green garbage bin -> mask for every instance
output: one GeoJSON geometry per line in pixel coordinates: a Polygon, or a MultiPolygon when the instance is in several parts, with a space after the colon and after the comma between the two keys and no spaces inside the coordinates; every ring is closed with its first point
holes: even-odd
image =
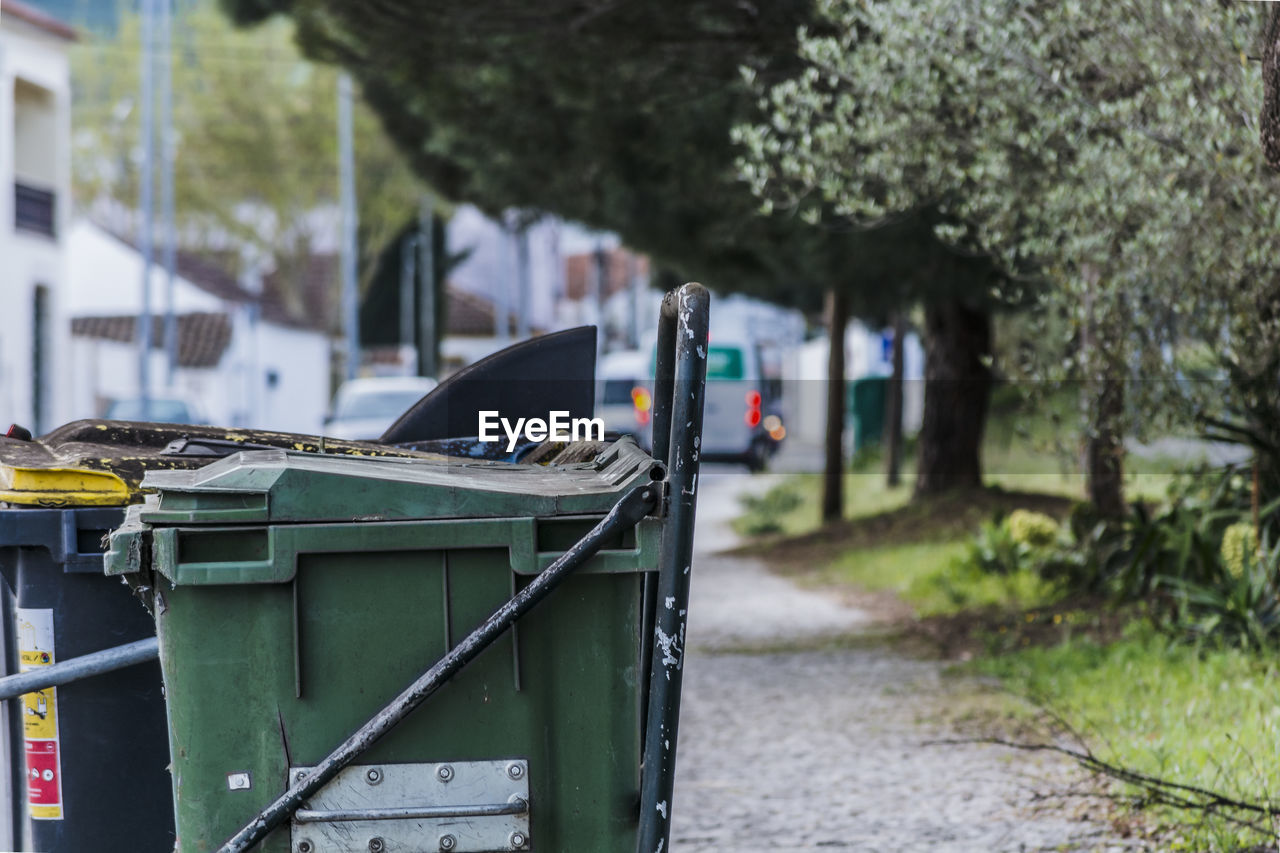
{"type": "Polygon", "coordinates": [[[869,376],[850,381],[847,386],[847,410],[853,429],[853,451],[857,452],[873,444],[878,444],[882,438],[886,416],[887,391],[889,378],[881,376],[869,376]]]}
{"type": "MultiPolygon", "coordinates": [[[[179,851],[215,850],[513,595],[590,530],[623,495],[663,475],[662,467],[626,438],[578,463],[537,465],[447,459],[351,459],[273,451],[243,452],[193,472],[149,473],[144,485],[155,492],[111,538],[106,571],[121,574],[153,601],[167,701],[179,851]]],[[[422,706],[327,784],[257,848],[266,851],[535,850],[634,853],[640,792],[641,720],[646,687],[643,578],[658,568],[662,521],[649,516],[611,541],[422,706]]]]}

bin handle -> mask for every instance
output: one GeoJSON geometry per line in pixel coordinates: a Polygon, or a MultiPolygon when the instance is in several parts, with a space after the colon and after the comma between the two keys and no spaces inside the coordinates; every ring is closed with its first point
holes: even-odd
{"type": "Polygon", "coordinates": [[[298,809],[294,815],[294,820],[299,823],[313,823],[347,821],[369,821],[415,819],[477,818],[484,817],[523,815],[529,812],[528,800],[518,795],[513,795],[506,803],[446,806],[419,806],[388,808],[350,809],[298,809]]]}
{"type": "Polygon", "coordinates": [[[656,581],[646,586],[646,623],[652,620],[652,644],[646,652],[650,682],[645,707],[638,853],[648,853],[669,849],[677,741],[692,560],[692,550],[706,378],[710,294],[701,284],[689,283],[664,297],[660,318],[655,379],[654,454],[667,462],[668,511],[663,530],[660,565],[656,581]]]}
{"type": "Polygon", "coordinates": [[[27,672],[0,677],[0,701],[12,699],[22,695],[39,691],[157,659],[159,655],[158,638],[152,637],[127,644],[87,654],[49,665],[35,668],[27,672]]]}
{"type": "Polygon", "coordinates": [[[635,488],[626,494],[590,532],[502,606],[443,657],[300,779],[293,781],[290,788],[262,810],[219,848],[219,853],[243,853],[288,819],[303,803],[432,695],[446,682],[480,654],[527,612],[546,597],[566,577],[602,549],[618,532],[635,526],[659,506],[659,489],[656,483],[635,488]]]}

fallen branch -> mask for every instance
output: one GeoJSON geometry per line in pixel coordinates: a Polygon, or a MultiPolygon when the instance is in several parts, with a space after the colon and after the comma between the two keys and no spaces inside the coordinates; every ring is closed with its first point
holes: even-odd
{"type": "Polygon", "coordinates": [[[1280,842],[1275,825],[1276,819],[1280,814],[1280,802],[1268,800],[1258,801],[1244,800],[1202,787],[1174,782],[1105,761],[1089,750],[1078,736],[1083,748],[1077,749],[1049,743],[1028,743],[993,737],[939,739],[926,741],[926,745],[995,745],[1023,751],[1056,753],[1069,757],[1089,771],[1139,787],[1146,795],[1146,804],[1167,806],[1179,809],[1214,814],[1232,823],[1249,828],[1280,842]],[[1266,823],[1248,819],[1232,812],[1241,812],[1266,818],[1266,823]]]}

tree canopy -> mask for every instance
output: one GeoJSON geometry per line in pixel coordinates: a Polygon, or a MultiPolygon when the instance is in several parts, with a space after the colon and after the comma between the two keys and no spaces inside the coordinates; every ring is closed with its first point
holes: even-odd
{"type": "MultiPolygon", "coordinates": [[[[337,70],[305,60],[293,42],[293,24],[281,19],[249,33],[236,28],[215,8],[196,3],[181,10],[173,46],[175,187],[177,220],[184,248],[247,249],[280,274],[285,302],[301,316],[309,257],[321,242],[332,244],[337,230],[337,70]]],[[[96,38],[74,49],[76,154],[73,159],[76,198],[84,208],[104,199],[133,203],[142,169],[137,101],[141,39],[139,15],[126,11],[114,36],[96,38]]],[[[360,231],[365,268],[417,209],[418,182],[365,104],[354,110],[360,231]]]]}
{"type": "Polygon", "coordinates": [[[975,3],[947,0],[908,3],[820,0],[818,26],[800,38],[801,71],[785,81],[759,84],[770,114],[737,132],[746,149],[742,168],[764,199],[817,195],[840,216],[865,224],[931,204],[945,214],[937,233],[956,246],[997,256],[1016,290],[1031,275],[1050,283],[1039,292],[1041,333],[1032,335],[1035,375],[1099,381],[1101,377],[1128,380],[1124,428],[1135,432],[1185,412],[1188,396],[1204,411],[1220,410],[1224,401],[1242,412],[1260,392],[1275,402],[1274,358],[1280,339],[1276,260],[1271,248],[1280,219],[1280,195],[1256,145],[1261,90],[1254,55],[1265,11],[1254,4],[1180,5],[1139,0],[975,3]],[[1206,353],[1239,382],[1185,383],[1190,360],[1206,353]]]}
{"type": "Polygon", "coordinates": [[[416,171],[450,199],[471,201],[494,215],[512,207],[545,211],[621,234],[629,245],[651,254],[660,262],[722,289],[746,290],[813,308],[829,286],[848,288],[856,312],[875,315],[936,286],[937,278],[921,275],[920,248],[947,253],[929,231],[911,222],[873,237],[842,227],[815,226],[789,210],[762,216],[760,204],[737,174],[728,128],[755,112],[754,95],[741,78],[742,66],[768,80],[795,67],[795,32],[811,17],[811,3],[792,0],[747,4],[727,0],[597,5],[565,0],[530,5],[505,2],[392,2],[371,6],[319,0],[223,0],[237,22],[251,23],[285,11],[296,20],[300,41],[310,55],[349,67],[416,171]]]}

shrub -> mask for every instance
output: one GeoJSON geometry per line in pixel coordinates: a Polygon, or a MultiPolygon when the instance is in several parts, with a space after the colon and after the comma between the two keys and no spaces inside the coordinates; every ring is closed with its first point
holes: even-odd
{"type": "Polygon", "coordinates": [[[1277,571],[1280,566],[1280,545],[1271,546],[1266,542],[1249,548],[1246,537],[1238,536],[1245,545],[1239,549],[1239,573],[1222,562],[1218,576],[1208,583],[1170,577],[1162,579],[1162,586],[1168,590],[1174,604],[1173,612],[1161,622],[1162,626],[1195,638],[1214,637],[1245,647],[1264,648],[1280,642],[1280,589],[1277,585],[1277,571]]]}
{"type": "Polygon", "coordinates": [[[1220,555],[1224,565],[1233,578],[1239,579],[1244,575],[1247,559],[1252,556],[1255,560],[1258,555],[1259,545],[1255,528],[1248,522],[1239,522],[1229,526],[1224,532],[1220,550],[1220,555]]]}
{"type": "Polygon", "coordinates": [[[789,484],[783,484],[770,489],[761,495],[745,494],[739,496],[739,501],[745,510],[738,523],[739,530],[748,535],[762,535],[783,532],[781,517],[797,509],[804,501],[789,484]]]}
{"type": "Polygon", "coordinates": [[[976,570],[990,574],[1013,574],[1031,567],[1034,563],[1034,549],[1029,544],[1016,540],[1003,523],[988,521],[983,524],[962,561],[976,570]]]}
{"type": "Polygon", "coordinates": [[[1035,548],[1041,548],[1051,545],[1056,541],[1059,531],[1059,526],[1056,520],[1045,514],[1023,509],[1017,509],[1010,513],[1004,523],[1005,528],[1014,541],[1035,548]]]}

